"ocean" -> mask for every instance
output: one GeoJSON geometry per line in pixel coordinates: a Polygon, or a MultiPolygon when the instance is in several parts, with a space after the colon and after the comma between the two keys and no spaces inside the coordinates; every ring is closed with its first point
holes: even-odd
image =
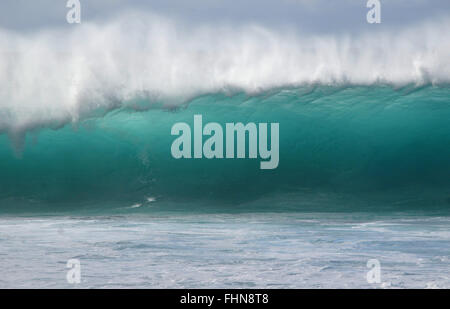
{"type": "Polygon", "coordinates": [[[153,15],[151,21],[131,21],[127,18],[104,25],[87,23],[72,31],[51,31],[26,35],[0,30],[0,276],[0,288],[450,288],[450,94],[448,21],[440,20],[400,32],[354,37],[302,37],[257,27],[205,29],[190,32],[153,15]],[[273,169],[261,169],[261,159],[247,158],[174,158],[171,148],[176,137],[170,133],[175,123],[184,123],[193,128],[196,115],[201,115],[204,123],[279,124],[278,164],[273,169]],[[79,283],[69,281],[70,261],[78,262],[79,283]]]}
{"type": "Polygon", "coordinates": [[[450,127],[450,90],[444,87],[408,87],[397,89],[387,86],[365,87],[330,87],[312,86],[308,88],[281,89],[256,96],[215,94],[198,97],[176,110],[156,108],[139,111],[127,108],[84,120],[74,128],[42,129],[26,138],[19,154],[4,134],[1,138],[0,159],[1,206],[0,237],[2,275],[0,287],[38,288],[72,288],[66,280],[66,262],[73,258],[81,260],[82,282],[74,287],[93,288],[302,288],[308,287],[339,288],[363,287],[370,288],[448,288],[450,245],[449,215],[450,205],[450,127]],[[174,159],[169,153],[174,137],[170,133],[171,125],[181,121],[191,124],[196,113],[209,121],[276,122],[280,124],[280,164],[276,170],[261,170],[257,159],[174,159]],[[368,284],[366,262],[371,259],[379,259],[382,271],[382,283],[368,284]]]}
{"type": "Polygon", "coordinates": [[[448,216],[413,215],[406,213],[375,214],[371,213],[296,213],[187,214],[179,213],[102,216],[46,216],[2,217],[0,221],[1,269],[0,288],[239,288],[449,288],[449,274],[448,267],[450,251],[448,226],[450,222],[448,216]],[[68,259],[79,259],[81,266],[81,283],[70,285],[66,279],[68,259]],[[379,283],[368,283],[366,277],[369,270],[366,263],[373,258],[380,262],[381,274],[379,283]]]}

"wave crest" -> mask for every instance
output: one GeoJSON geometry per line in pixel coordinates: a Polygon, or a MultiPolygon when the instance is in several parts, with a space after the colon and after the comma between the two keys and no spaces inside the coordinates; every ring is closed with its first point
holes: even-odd
{"type": "Polygon", "coordinates": [[[177,104],[200,94],[239,90],[251,94],[272,88],[310,84],[364,84],[385,83],[397,85],[406,84],[445,84],[450,82],[450,40],[447,32],[450,27],[450,19],[431,22],[404,30],[368,33],[354,37],[342,35],[338,37],[302,35],[294,32],[281,32],[254,25],[242,27],[224,26],[192,27],[155,15],[133,13],[103,24],[85,23],[71,30],[53,30],[25,35],[0,30],[0,132],[16,135],[38,127],[58,126],[77,121],[93,111],[115,109],[131,98],[144,97],[150,102],[162,102],[166,104],[177,104]]]}

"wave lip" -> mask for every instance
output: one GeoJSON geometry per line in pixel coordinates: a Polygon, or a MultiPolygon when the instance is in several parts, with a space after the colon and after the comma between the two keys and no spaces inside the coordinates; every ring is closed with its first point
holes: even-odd
{"type": "Polygon", "coordinates": [[[155,14],[129,14],[104,24],[85,23],[71,31],[52,30],[26,35],[0,30],[0,131],[19,136],[24,132],[40,127],[56,127],[70,122],[75,123],[97,110],[107,111],[122,106],[125,101],[138,97],[168,105],[178,105],[198,95],[222,92],[226,93],[243,91],[250,95],[273,89],[315,84],[330,85],[367,85],[376,84],[407,85],[441,85],[450,83],[450,42],[447,31],[450,27],[450,19],[446,18],[399,31],[367,33],[352,37],[343,35],[333,37],[304,35],[293,32],[282,32],[254,25],[239,27],[227,26],[189,27],[155,14]]]}

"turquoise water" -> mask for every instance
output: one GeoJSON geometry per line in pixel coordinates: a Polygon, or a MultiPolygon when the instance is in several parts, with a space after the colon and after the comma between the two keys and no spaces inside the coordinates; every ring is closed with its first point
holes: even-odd
{"type": "Polygon", "coordinates": [[[24,132],[4,132],[0,137],[0,287],[89,288],[294,288],[317,287],[340,288],[449,288],[450,225],[450,87],[378,86],[315,86],[272,90],[253,95],[239,93],[203,95],[177,105],[143,99],[124,102],[118,109],[87,114],[77,123],[65,125],[50,124],[24,132]],[[181,121],[193,125],[193,116],[201,114],[204,122],[217,122],[223,125],[228,122],[280,123],[280,164],[276,170],[260,170],[259,159],[175,160],[169,151],[175,137],[170,135],[171,125],[181,121]],[[66,282],[67,260],[76,258],[81,262],[81,284],[71,285],[66,282]],[[381,263],[381,283],[371,284],[366,281],[366,262],[375,258],[381,263]]]}
{"type": "Polygon", "coordinates": [[[214,94],[197,97],[173,109],[161,102],[135,100],[123,103],[122,108],[108,112],[95,111],[76,124],[52,128],[42,128],[23,134],[0,134],[0,213],[29,212],[34,213],[68,211],[115,212],[127,206],[152,204],[153,209],[164,210],[174,209],[185,211],[205,210],[232,211],[249,208],[255,211],[307,210],[312,211],[394,210],[409,208],[421,211],[447,211],[450,207],[450,88],[426,86],[420,88],[411,86],[395,89],[389,86],[335,87],[312,86],[295,89],[278,89],[251,96],[244,94],[214,94]],[[205,159],[176,160],[171,156],[170,149],[175,137],[170,134],[171,127],[177,122],[186,122],[192,126],[195,114],[202,114],[204,123],[217,122],[223,125],[228,122],[280,123],[280,164],[276,170],[259,170],[260,160],[240,159],[209,160],[205,159]]]}

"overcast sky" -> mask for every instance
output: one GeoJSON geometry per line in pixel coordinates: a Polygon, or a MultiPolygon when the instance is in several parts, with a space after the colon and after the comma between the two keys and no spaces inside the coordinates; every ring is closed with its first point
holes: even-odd
{"type": "MultiPolygon", "coordinates": [[[[92,22],[108,19],[127,10],[149,11],[192,23],[215,23],[219,22],[237,24],[244,23],[256,23],[270,27],[288,27],[307,32],[333,33],[338,32],[351,32],[368,29],[370,27],[389,28],[401,26],[402,27],[425,20],[432,20],[442,16],[450,16],[450,0],[381,0],[382,6],[382,25],[371,25],[366,22],[367,0],[216,0],[81,0],[82,8],[82,22],[92,22]]],[[[65,16],[68,10],[66,6],[67,0],[41,0],[37,1],[23,0],[0,0],[0,28],[23,32],[36,31],[45,28],[76,26],[66,24],[65,16]]]]}

